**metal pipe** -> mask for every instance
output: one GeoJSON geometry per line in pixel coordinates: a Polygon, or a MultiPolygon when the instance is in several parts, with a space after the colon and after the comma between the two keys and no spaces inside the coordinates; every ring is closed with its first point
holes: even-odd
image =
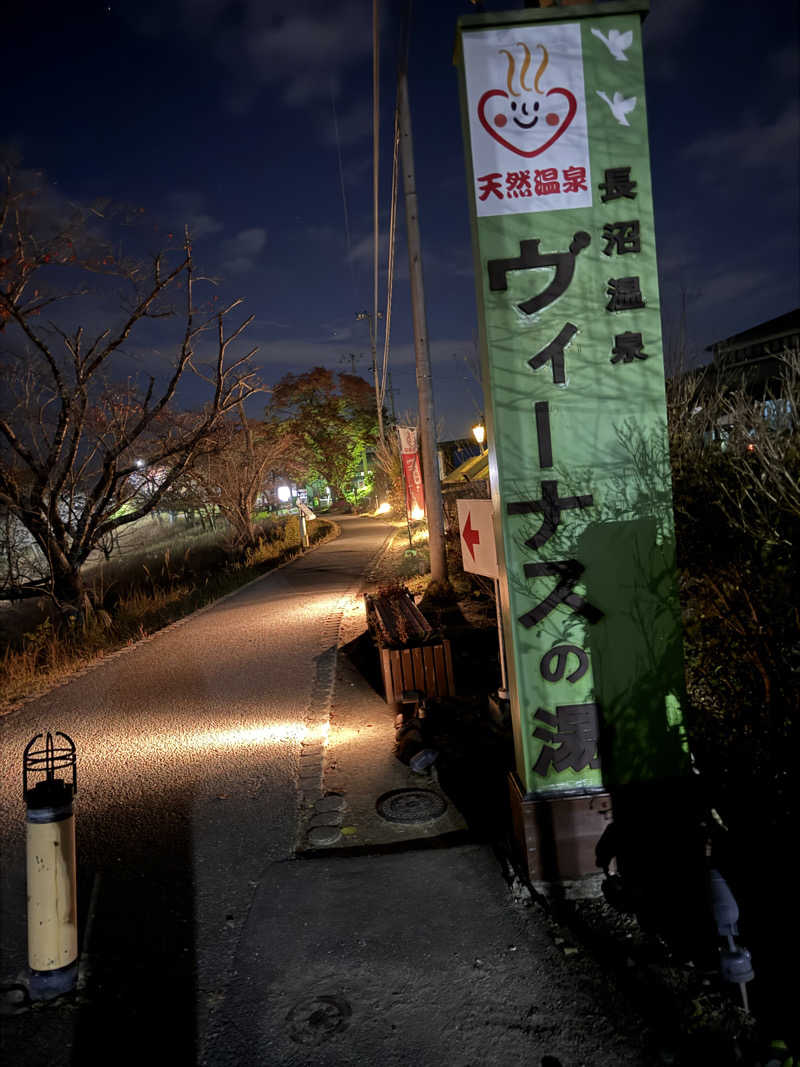
{"type": "Polygon", "coordinates": [[[497,622],[497,628],[499,647],[499,656],[501,675],[501,687],[498,693],[499,698],[508,700],[508,689],[506,668],[504,639],[500,598],[500,587],[498,579],[494,579],[495,598],[497,622]]]}

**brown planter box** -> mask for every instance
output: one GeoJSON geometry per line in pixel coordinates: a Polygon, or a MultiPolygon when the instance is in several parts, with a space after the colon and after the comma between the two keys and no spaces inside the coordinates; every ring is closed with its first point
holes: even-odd
{"type": "Polygon", "coordinates": [[[455,691],[450,641],[437,635],[415,604],[411,594],[405,592],[391,595],[365,595],[368,628],[378,648],[386,701],[397,713],[404,702],[403,693],[412,690],[421,693],[423,698],[440,698],[454,695],[455,691]]]}
{"type": "Polygon", "coordinates": [[[382,675],[387,703],[396,707],[403,702],[403,691],[414,690],[421,692],[425,698],[453,696],[455,692],[451,649],[449,639],[442,640],[415,647],[398,649],[379,647],[382,675]]]}

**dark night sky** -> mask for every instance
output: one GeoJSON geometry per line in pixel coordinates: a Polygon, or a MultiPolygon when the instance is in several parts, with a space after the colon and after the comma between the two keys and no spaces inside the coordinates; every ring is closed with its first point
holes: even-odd
{"type": "MultiPolygon", "coordinates": [[[[113,0],[109,3],[31,2],[4,16],[1,73],[4,103],[0,144],[21,154],[24,167],[42,170],[63,197],[84,202],[99,196],[140,206],[162,233],[191,224],[198,261],[224,279],[223,296],[243,296],[257,319],[250,330],[266,382],[316,364],[349,370],[348,353],[356,353],[361,374],[369,370],[367,330],[354,312],[371,306],[371,0],[238,0],[113,0]],[[349,227],[345,227],[332,97],[336,105],[349,227]]],[[[795,4],[654,0],[643,31],[665,340],[677,336],[684,302],[690,349],[696,354],[711,342],[783,313],[800,304],[798,175],[798,23],[795,4]]],[[[466,0],[416,0],[412,22],[409,77],[435,393],[442,438],[465,434],[480,406],[480,390],[472,375],[476,314],[456,72],[452,60],[456,18],[476,11],[466,0]]],[[[406,251],[401,234],[393,316],[391,363],[398,413],[416,407],[406,251]]],[[[382,3],[382,229],[388,216],[395,67],[404,2],[382,3]]],[[[489,0],[487,12],[521,6],[489,0]]]]}

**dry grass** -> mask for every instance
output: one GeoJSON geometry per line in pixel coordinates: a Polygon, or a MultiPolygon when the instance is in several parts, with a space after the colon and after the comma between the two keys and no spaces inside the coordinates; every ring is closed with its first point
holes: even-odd
{"type": "MultiPolygon", "coordinates": [[[[7,711],[20,701],[51,687],[82,668],[154,632],[238,588],[297,555],[301,552],[298,520],[292,515],[279,527],[265,528],[257,544],[236,559],[218,536],[185,545],[174,545],[160,554],[97,569],[94,576],[97,607],[86,623],[56,626],[51,618],[42,615],[22,633],[10,634],[0,652],[0,711],[7,711]]],[[[327,520],[316,520],[308,524],[312,545],[332,536],[336,526],[327,520]]]]}

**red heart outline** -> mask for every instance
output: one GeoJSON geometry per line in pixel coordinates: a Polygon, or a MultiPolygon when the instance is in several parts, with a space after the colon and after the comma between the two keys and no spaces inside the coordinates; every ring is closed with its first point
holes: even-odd
{"type": "Polygon", "coordinates": [[[534,151],[525,151],[516,147],[501,136],[488,122],[485,113],[486,104],[492,97],[501,96],[507,99],[509,94],[502,90],[487,90],[480,99],[478,105],[478,117],[485,130],[499,143],[516,154],[528,158],[532,158],[542,153],[548,148],[562,135],[572,122],[577,110],[577,102],[575,96],[568,90],[564,88],[553,88],[544,95],[549,96],[555,93],[563,95],[567,99],[569,111],[564,122],[548,141],[534,151]]]}

